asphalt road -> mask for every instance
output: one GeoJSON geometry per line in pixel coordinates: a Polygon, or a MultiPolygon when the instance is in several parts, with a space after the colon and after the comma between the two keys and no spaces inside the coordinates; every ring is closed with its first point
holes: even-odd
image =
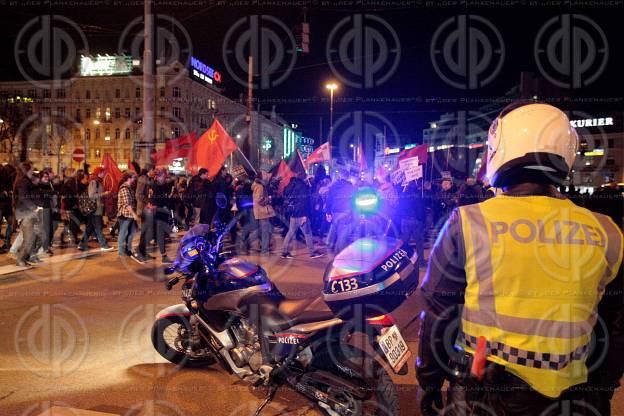
{"type": "MultiPolygon", "coordinates": [[[[150,340],[150,330],[155,315],[161,308],[179,302],[179,286],[170,292],[164,290],[162,270],[157,263],[140,265],[131,260],[121,260],[112,252],[46,265],[0,278],[0,415],[35,416],[52,405],[63,406],[122,415],[251,415],[264,397],[264,389],[254,389],[219,368],[179,369],[168,363],[153,350],[150,340]]],[[[284,295],[297,298],[317,296],[322,288],[322,274],[328,259],[308,260],[304,249],[300,246],[295,252],[300,257],[285,261],[276,256],[266,258],[246,257],[263,265],[284,295]]],[[[413,365],[417,349],[419,299],[416,294],[393,313],[412,352],[408,375],[393,376],[400,394],[402,414],[417,415],[417,387],[413,365]]],[[[263,415],[315,415],[319,414],[307,401],[291,391],[281,389],[263,415]]],[[[624,414],[623,394],[618,392],[613,415],[624,414]]]]}

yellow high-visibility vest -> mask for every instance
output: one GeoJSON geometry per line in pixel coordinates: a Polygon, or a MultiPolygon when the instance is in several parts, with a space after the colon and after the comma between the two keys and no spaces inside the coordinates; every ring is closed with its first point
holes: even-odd
{"type": "Polygon", "coordinates": [[[558,397],[562,391],[587,380],[586,360],[593,327],[597,320],[597,306],[608,283],[614,279],[622,261],[622,233],[609,217],[578,207],[570,201],[543,196],[530,196],[518,197],[500,195],[481,203],[459,208],[466,255],[465,265],[467,284],[458,345],[473,354],[479,337],[484,336],[487,342],[487,360],[506,366],[506,370],[521,378],[537,391],[548,397],[558,397]]]}

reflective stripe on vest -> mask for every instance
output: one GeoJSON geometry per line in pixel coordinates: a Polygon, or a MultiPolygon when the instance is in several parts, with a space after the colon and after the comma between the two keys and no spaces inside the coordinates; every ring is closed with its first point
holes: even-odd
{"type": "MultiPolygon", "coordinates": [[[[496,356],[509,363],[521,365],[533,368],[541,369],[560,370],[565,367],[573,360],[586,360],[589,349],[589,344],[583,345],[577,348],[569,354],[554,354],[529,351],[517,348],[498,342],[494,342],[486,341],[486,349],[488,354],[496,356]]],[[[464,333],[460,333],[460,339],[463,339],[466,345],[474,350],[477,346],[478,338],[464,333]]]]}
{"type": "Polygon", "coordinates": [[[546,396],[557,397],[562,390],[586,380],[585,361],[592,329],[597,319],[597,305],[608,282],[614,278],[622,259],[622,234],[609,218],[576,206],[569,201],[545,197],[498,197],[483,203],[461,207],[460,214],[466,250],[466,268],[467,286],[462,318],[463,331],[458,340],[469,352],[473,351],[479,336],[486,337],[488,359],[503,365],[546,396]]]}

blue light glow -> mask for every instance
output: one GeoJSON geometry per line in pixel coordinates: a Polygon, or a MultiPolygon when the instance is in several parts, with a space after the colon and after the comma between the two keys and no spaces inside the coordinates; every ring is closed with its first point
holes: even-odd
{"type": "Polygon", "coordinates": [[[376,214],[379,210],[380,206],[380,198],[377,192],[372,188],[362,188],[355,192],[353,199],[353,208],[355,212],[364,215],[372,215],[376,214]]]}

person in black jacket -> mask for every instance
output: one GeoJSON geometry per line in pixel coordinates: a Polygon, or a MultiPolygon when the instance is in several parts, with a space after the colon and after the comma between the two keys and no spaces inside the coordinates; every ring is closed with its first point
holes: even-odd
{"type": "Polygon", "coordinates": [[[72,245],[78,241],[78,236],[80,232],[80,225],[85,219],[80,211],[78,203],[79,195],[83,193],[87,188],[87,184],[83,184],[83,181],[85,174],[83,170],[79,170],[74,173],[70,168],[66,171],[69,175],[66,179],[61,191],[63,206],[67,220],[66,226],[69,229],[70,245],[72,245]]]}
{"type": "MultiPolygon", "coordinates": [[[[158,245],[162,260],[163,265],[173,264],[168,257],[166,251],[165,239],[170,230],[170,225],[171,211],[173,208],[173,201],[172,197],[173,189],[173,183],[168,180],[166,169],[157,170],[155,180],[151,185],[149,201],[151,205],[155,207],[154,212],[156,240],[158,245]]],[[[139,247],[139,252],[144,253],[146,247],[139,247]]]]}
{"type": "Polygon", "coordinates": [[[399,198],[399,210],[401,239],[408,244],[413,239],[415,243],[419,266],[426,267],[426,261],[424,255],[424,240],[426,217],[426,203],[422,193],[422,189],[416,186],[416,183],[412,181],[406,188],[402,195],[399,198]]]}
{"type": "Polygon", "coordinates": [[[36,204],[39,202],[39,194],[37,190],[34,178],[32,165],[26,161],[20,164],[13,191],[14,195],[15,214],[18,221],[20,221],[20,231],[23,236],[23,242],[16,255],[16,266],[23,267],[30,265],[29,259],[33,262],[40,262],[33,253],[34,247],[39,233],[38,230],[41,207],[36,204]]]}
{"type": "Polygon", "coordinates": [[[43,208],[42,213],[42,232],[44,237],[42,243],[42,255],[47,256],[54,255],[51,249],[53,236],[58,222],[54,216],[58,199],[58,193],[53,185],[50,177],[52,172],[48,170],[44,170],[40,176],[40,181],[38,187],[43,208]]]}
{"type": "Polygon", "coordinates": [[[292,240],[296,235],[298,229],[301,229],[304,235],[307,248],[309,252],[310,258],[317,258],[322,256],[323,254],[315,250],[310,225],[309,215],[310,203],[310,189],[301,177],[293,177],[284,190],[284,202],[287,212],[290,216],[288,233],[286,235],[283,243],[282,258],[294,258],[289,251],[289,247],[292,240]]]}
{"type": "Polygon", "coordinates": [[[463,206],[477,203],[481,202],[484,198],[484,194],[483,189],[480,184],[478,184],[473,176],[468,176],[466,180],[465,184],[461,186],[459,193],[459,200],[458,205],[463,206]]]}
{"type": "Polygon", "coordinates": [[[332,184],[328,192],[327,198],[326,215],[327,221],[330,222],[330,228],[327,237],[326,244],[329,250],[337,252],[341,251],[347,245],[351,229],[351,225],[352,211],[351,202],[355,189],[352,183],[345,179],[348,174],[345,172],[340,172],[336,174],[337,180],[332,184]]]}
{"type": "Polygon", "coordinates": [[[192,176],[190,180],[186,191],[187,193],[187,200],[192,206],[193,213],[191,222],[194,226],[200,223],[201,207],[201,201],[200,194],[203,180],[208,177],[208,170],[204,168],[201,168],[196,175],[192,176]]]}
{"type": "Polygon", "coordinates": [[[12,200],[13,196],[13,185],[15,181],[16,173],[15,167],[11,165],[6,165],[4,166],[0,166],[0,223],[5,219],[7,224],[4,236],[4,245],[0,249],[0,254],[7,252],[11,244],[11,234],[13,233],[15,220],[12,200]]]}

